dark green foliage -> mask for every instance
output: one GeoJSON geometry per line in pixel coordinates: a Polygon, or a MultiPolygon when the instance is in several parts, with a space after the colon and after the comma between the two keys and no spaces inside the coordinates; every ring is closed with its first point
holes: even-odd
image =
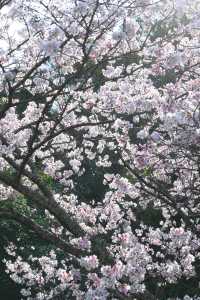
{"type": "Polygon", "coordinates": [[[19,229],[20,225],[19,227],[15,222],[11,221],[9,222],[2,219],[0,219],[0,299],[4,300],[16,300],[21,299],[20,295],[20,291],[21,287],[16,284],[11,280],[9,276],[5,271],[5,264],[1,261],[4,259],[9,259],[9,258],[5,250],[5,246],[11,241],[16,242],[16,238],[18,234],[19,229]]]}
{"type": "Polygon", "coordinates": [[[159,227],[160,225],[160,223],[163,219],[161,210],[155,209],[150,205],[152,204],[148,204],[147,208],[138,213],[138,220],[140,220],[146,225],[153,227],[159,227]]]}

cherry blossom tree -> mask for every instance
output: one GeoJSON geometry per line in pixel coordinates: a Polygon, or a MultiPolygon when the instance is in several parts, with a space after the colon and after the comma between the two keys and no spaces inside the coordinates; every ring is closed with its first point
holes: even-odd
{"type": "Polygon", "coordinates": [[[183,295],[184,299],[199,299],[200,291],[198,286],[200,235],[200,207],[199,203],[200,165],[199,143],[200,139],[200,116],[199,105],[200,87],[199,48],[200,32],[199,15],[200,1],[174,0],[82,0],[42,0],[0,1],[1,16],[0,29],[0,191],[0,218],[13,221],[49,244],[49,249],[45,255],[36,255],[34,243],[20,247],[21,239],[6,246],[10,259],[4,261],[11,279],[22,286],[21,295],[26,299],[167,299],[166,289],[183,281],[196,280],[193,296],[183,295]],[[100,199],[85,199],[83,194],[77,192],[80,179],[90,172],[91,177],[96,176],[98,170],[103,174],[101,184],[105,187],[100,199]],[[151,212],[150,221],[144,216],[151,212]],[[91,172],[90,163],[95,166],[91,172]],[[22,210],[19,202],[24,204],[22,210]]]}

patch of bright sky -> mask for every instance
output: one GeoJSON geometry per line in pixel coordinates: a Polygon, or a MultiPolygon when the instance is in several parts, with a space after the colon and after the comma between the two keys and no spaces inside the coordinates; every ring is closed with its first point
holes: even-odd
{"type": "Polygon", "coordinates": [[[0,26],[1,28],[5,28],[6,26],[6,32],[2,32],[2,33],[4,36],[4,38],[1,37],[0,40],[0,51],[2,52],[6,51],[5,52],[10,48],[9,42],[9,38],[11,42],[13,39],[20,42],[23,38],[22,31],[23,33],[26,29],[25,30],[25,25],[21,22],[13,19],[11,16],[11,12],[12,8],[10,5],[7,5],[3,7],[0,13],[1,18],[0,22],[0,26]]]}

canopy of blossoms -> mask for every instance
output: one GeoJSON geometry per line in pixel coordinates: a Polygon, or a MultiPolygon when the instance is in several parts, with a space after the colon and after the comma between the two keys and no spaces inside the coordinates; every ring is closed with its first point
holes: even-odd
{"type": "MultiPolygon", "coordinates": [[[[8,245],[7,249],[10,259],[4,261],[11,279],[22,286],[21,292],[23,299],[74,299],[78,300],[163,299],[166,286],[197,277],[199,265],[200,237],[200,24],[200,1],[180,0],[34,0],[9,0],[0,2],[0,218],[14,221],[37,235],[38,239],[48,242],[50,248],[45,255],[36,255],[34,245],[27,245],[32,254],[25,255],[19,241],[8,245]],[[101,200],[85,201],[77,192],[77,181],[87,172],[88,162],[94,163],[97,170],[103,170],[102,184],[106,189],[101,200]],[[161,212],[160,222],[153,226],[143,222],[143,212],[149,209],[161,212]],[[22,211],[15,204],[21,196],[26,202],[26,209],[22,211]],[[38,215],[42,216],[45,222],[38,222],[38,215]],[[149,282],[155,282],[156,289],[152,289],[149,282]],[[51,179],[54,184],[47,184],[45,178],[51,179]]],[[[183,300],[198,299],[198,295],[184,296],[183,300]]]]}

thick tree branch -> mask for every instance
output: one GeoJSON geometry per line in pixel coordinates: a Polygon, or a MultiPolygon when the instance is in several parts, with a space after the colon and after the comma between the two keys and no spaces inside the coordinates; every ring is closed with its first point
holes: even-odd
{"type": "Polygon", "coordinates": [[[49,242],[56,246],[62,250],[66,253],[75,256],[85,255],[85,252],[72,246],[59,237],[53,233],[43,228],[28,217],[19,213],[12,209],[8,209],[0,208],[0,218],[6,218],[6,220],[10,219],[15,221],[20,224],[26,227],[30,230],[37,234],[42,240],[49,242]]]}

